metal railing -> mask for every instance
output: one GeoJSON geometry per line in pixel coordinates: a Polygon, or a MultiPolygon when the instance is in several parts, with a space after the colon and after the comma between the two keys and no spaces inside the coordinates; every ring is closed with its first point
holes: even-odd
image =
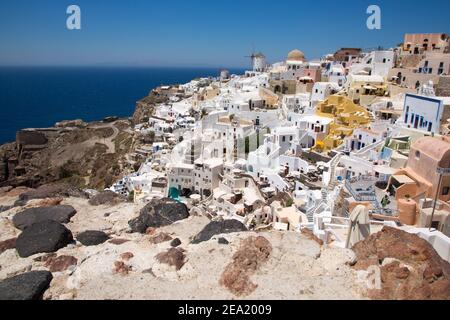
{"type": "Polygon", "coordinates": [[[371,192],[358,192],[353,189],[349,180],[346,180],[345,185],[347,189],[351,194],[356,201],[365,202],[377,202],[377,199],[375,191],[371,192]]]}

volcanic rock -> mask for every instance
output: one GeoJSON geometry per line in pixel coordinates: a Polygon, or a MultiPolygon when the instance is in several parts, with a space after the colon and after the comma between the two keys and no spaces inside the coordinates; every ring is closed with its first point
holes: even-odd
{"type": "Polygon", "coordinates": [[[182,243],[180,239],[179,238],[175,238],[177,239],[172,240],[170,244],[172,247],[177,247],[181,245],[182,243]]]}
{"type": "Polygon", "coordinates": [[[150,238],[150,242],[153,244],[158,244],[170,241],[173,239],[169,234],[162,232],[157,235],[150,238]]]}
{"type": "Polygon", "coordinates": [[[244,240],[243,240],[237,252],[233,256],[233,260],[225,269],[220,279],[220,283],[237,296],[246,296],[253,292],[258,286],[250,281],[250,276],[258,270],[263,263],[267,262],[272,252],[272,247],[269,241],[263,237],[250,237],[244,240]]]}
{"type": "Polygon", "coordinates": [[[381,290],[370,290],[366,293],[371,299],[394,300],[439,299],[450,300],[450,264],[441,258],[430,244],[416,235],[405,232],[396,228],[384,227],[382,231],[356,244],[353,249],[357,257],[357,262],[354,268],[360,270],[364,267],[375,266],[380,268],[382,286],[381,290]]]}
{"type": "Polygon", "coordinates": [[[47,198],[42,200],[36,205],[39,207],[51,207],[60,205],[63,200],[62,198],[47,198]]]}
{"type": "Polygon", "coordinates": [[[122,275],[128,275],[131,270],[132,272],[132,267],[128,265],[121,261],[115,261],[114,264],[114,273],[116,273],[122,275]]]}
{"type": "Polygon", "coordinates": [[[131,260],[134,256],[134,254],[130,252],[124,252],[126,253],[122,253],[120,256],[120,257],[123,261],[127,261],[131,260]]]}
{"type": "Polygon", "coordinates": [[[23,211],[17,214],[13,218],[13,223],[16,228],[22,230],[38,222],[49,220],[55,221],[61,223],[69,223],[71,218],[75,215],[77,211],[71,206],[63,205],[57,205],[59,206],[44,207],[30,208],[23,211]]]}
{"type": "Polygon", "coordinates": [[[108,243],[110,243],[114,245],[121,245],[125,243],[130,242],[130,240],[126,239],[115,238],[108,241],[108,243]]]}
{"type": "Polygon", "coordinates": [[[175,267],[177,271],[181,269],[184,266],[185,262],[185,255],[183,251],[183,250],[176,248],[170,248],[170,249],[164,252],[160,253],[155,257],[160,263],[167,264],[167,265],[175,267]]]}
{"type": "Polygon", "coordinates": [[[0,282],[0,300],[37,300],[41,299],[44,292],[48,288],[53,277],[51,273],[47,271],[34,271],[15,276],[7,279],[0,282]]]}
{"type": "Polygon", "coordinates": [[[157,228],[170,225],[177,221],[186,219],[190,216],[186,206],[183,204],[168,198],[158,199],[153,200],[141,210],[139,217],[129,221],[129,225],[131,228],[132,232],[135,232],[144,234],[149,227],[157,228]]]}
{"type": "Polygon", "coordinates": [[[16,248],[20,257],[24,258],[39,253],[48,253],[55,252],[73,242],[73,237],[71,232],[61,224],[54,221],[49,220],[45,221],[39,222],[25,229],[18,237],[16,243],[16,248]]]}
{"type": "Polygon", "coordinates": [[[206,241],[210,240],[213,236],[222,234],[226,234],[238,232],[248,231],[244,224],[237,220],[232,219],[234,220],[213,221],[208,224],[200,233],[195,236],[192,242],[193,244],[197,244],[206,241]]]}
{"type": "Polygon", "coordinates": [[[50,257],[50,258],[46,260],[45,265],[47,267],[49,267],[49,271],[52,272],[61,272],[65,271],[70,267],[76,265],[78,261],[75,257],[71,256],[61,256],[57,257],[50,257]]]}
{"type": "Polygon", "coordinates": [[[13,238],[11,239],[10,239],[3,241],[0,242],[0,254],[7,250],[14,249],[16,245],[17,238],[13,238]]]}
{"type": "Polygon", "coordinates": [[[124,197],[118,194],[111,191],[105,191],[99,193],[95,195],[89,200],[89,204],[93,206],[108,205],[116,205],[120,203],[127,201],[124,197]]]}
{"type": "Polygon", "coordinates": [[[228,245],[229,243],[230,242],[226,239],[222,237],[218,239],[218,243],[222,245],[228,245]]]}
{"type": "Polygon", "coordinates": [[[94,246],[99,245],[107,241],[108,241],[109,237],[107,234],[101,231],[87,231],[80,233],[76,238],[77,240],[85,246],[94,246]]]}

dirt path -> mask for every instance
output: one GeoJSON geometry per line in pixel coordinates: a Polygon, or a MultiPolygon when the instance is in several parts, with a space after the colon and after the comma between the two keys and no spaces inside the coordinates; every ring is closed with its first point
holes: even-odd
{"type": "Polygon", "coordinates": [[[94,139],[102,141],[102,144],[106,145],[108,148],[108,152],[106,153],[112,154],[116,152],[115,148],[115,144],[114,141],[118,135],[120,131],[119,130],[114,124],[107,124],[109,125],[95,126],[94,129],[106,129],[110,128],[114,131],[112,135],[110,137],[101,139],[94,139]]]}
{"type": "Polygon", "coordinates": [[[102,129],[112,129],[113,133],[110,137],[104,138],[92,137],[91,139],[64,147],[55,158],[52,159],[52,166],[61,166],[69,160],[77,160],[81,159],[84,155],[86,151],[93,147],[97,144],[101,144],[105,145],[108,149],[107,154],[114,154],[116,150],[114,141],[120,132],[120,131],[115,125],[111,123],[112,124],[100,125],[91,127],[95,130],[102,129]]]}

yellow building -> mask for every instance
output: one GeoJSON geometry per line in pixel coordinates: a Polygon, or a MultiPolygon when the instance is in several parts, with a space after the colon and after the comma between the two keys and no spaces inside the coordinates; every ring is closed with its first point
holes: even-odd
{"type": "Polygon", "coordinates": [[[265,88],[260,88],[259,90],[259,94],[261,98],[265,101],[266,108],[269,109],[274,109],[278,108],[279,104],[279,96],[271,91],[265,88]]]}
{"type": "Polygon", "coordinates": [[[383,97],[388,95],[388,86],[382,76],[374,75],[354,75],[352,74],[348,76],[347,81],[345,85],[345,89],[347,90],[347,95],[352,101],[361,105],[365,107],[369,105],[378,97],[383,97]]]}
{"type": "Polygon", "coordinates": [[[315,148],[324,151],[334,149],[343,143],[345,138],[351,135],[356,128],[363,126],[367,126],[370,122],[371,119],[368,111],[362,107],[354,103],[345,96],[334,95],[318,105],[316,113],[319,116],[333,118],[333,121],[330,125],[330,131],[323,141],[317,141],[315,148]]]}
{"type": "Polygon", "coordinates": [[[215,85],[211,85],[209,86],[201,89],[193,95],[192,99],[192,103],[193,107],[197,107],[199,104],[201,102],[213,99],[220,95],[220,89],[215,85]]]}

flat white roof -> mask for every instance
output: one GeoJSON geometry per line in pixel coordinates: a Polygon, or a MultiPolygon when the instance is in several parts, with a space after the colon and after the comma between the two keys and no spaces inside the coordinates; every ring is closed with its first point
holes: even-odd
{"type": "Polygon", "coordinates": [[[450,97],[437,97],[437,99],[441,99],[442,100],[444,105],[450,105],[450,97]]]}
{"type": "Polygon", "coordinates": [[[393,178],[399,182],[401,184],[412,184],[416,182],[407,176],[405,175],[394,175],[393,178]]]}
{"type": "Polygon", "coordinates": [[[374,171],[383,174],[388,175],[392,175],[399,170],[388,166],[374,166],[374,171]]]}
{"type": "Polygon", "coordinates": [[[210,158],[205,160],[200,158],[201,159],[196,160],[195,163],[196,164],[202,164],[207,165],[211,167],[215,167],[223,165],[223,159],[219,158],[210,158]]]}
{"type": "Polygon", "coordinates": [[[384,82],[384,78],[380,76],[376,75],[359,75],[351,74],[350,76],[354,81],[363,82],[384,82]]]}
{"type": "Polygon", "coordinates": [[[287,60],[286,63],[290,65],[303,65],[304,62],[303,61],[291,60],[287,60]]]}
{"type": "Polygon", "coordinates": [[[190,169],[194,169],[194,165],[192,164],[181,163],[177,163],[172,166],[173,168],[190,169]]]}
{"type": "Polygon", "coordinates": [[[309,115],[301,118],[301,120],[303,120],[307,122],[312,122],[316,123],[318,122],[322,124],[329,124],[334,121],[334,119],[326,117],[324,117],[313,115],[309,115]]]}
{"type": "Polygon", "coordinates": [[[275,128],[274,133],[276,135],[291,134],[295,134],[297,132],[298,128],[293,126],[291,127],[279,127],[275,128]]]}

